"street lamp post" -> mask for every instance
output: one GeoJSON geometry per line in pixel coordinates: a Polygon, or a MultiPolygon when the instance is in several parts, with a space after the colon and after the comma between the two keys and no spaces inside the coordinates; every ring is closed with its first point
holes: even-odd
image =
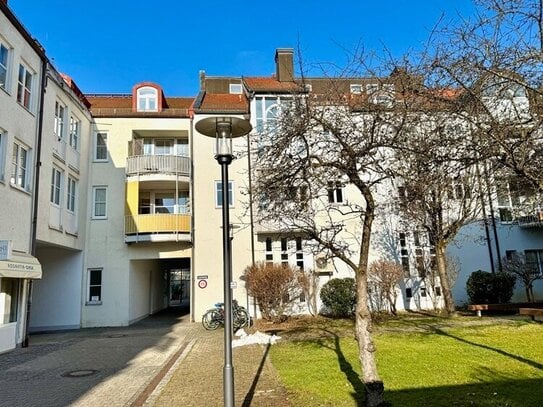
{"type": "Polygon", "coordinates": [[[253,128],[247,120],[234,117],[210,117],[200,120],[195,126],[197,131],[206,136],[215,138],[216,144],[216,153],[215,158],[221,167],[222,193],[222,221],[223,243],[223,279],[224,301],[224,360],[223,375],[224,407],[234,407],[234,370],[232,360],[232,333],[233,329],[232,318],[232,275],[229,209],[228,180],[228,167],[233,160],[232,145],[232,139],[248,134],[253,128]]]}

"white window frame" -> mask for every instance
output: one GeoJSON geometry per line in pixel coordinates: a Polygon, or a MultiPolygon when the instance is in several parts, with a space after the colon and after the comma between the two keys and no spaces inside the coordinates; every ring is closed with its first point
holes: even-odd
{"type": "Polygon", "coordinates": [[[67,202],[66,206],[67,210],[68,211],[75,214],[76,213],[77,205],[77,181],[76,179],[71,177],[72,176],[68,176],[67,185],[67,202]]]}
{"type": "Polygon", "coordinates": [[[86,302],[87,305],[98,305],[102,304],[103,292],[103,268],[88,268],[87,279],[86,302]],[[95,287],[99,287],[100,289],[99,298],[94,300],[92,299],[91,294],[91,288],[95,287]],[[94,272],[99,272],[100,281],[99,284],[91,284],[91,277],[94,272]]]}
{"type": "Polygon", "coordinates": [[[232,94],[242,94],[243,92],[243,87],[241,83],[233,83],[229,84],[229,93],[232,94]]]}
{"type": "Polygon", "coordinates": [[[69,130],[70,134],[69,135],[69,144],[75,151],[79,151],[79,147],[81,127],[81,122],[76,116],[72,115],[70,117],[69,130]]]}
{"type": "Polygon", "coordinates": [[[33,95],[34,79],[35,73],[30,70],[22,61],[19,65],[19,69],[17,79],[17,102],[26,109],[30,111],[32,110],[33,99],[33,95]]]}
{"type": "MultiPolygon", "coordinates": [[[[221,201],[222,199],[222,181],[215,181],[215,204],[216,208],[222,208],[222,202],[219,202],[219,196],[221,201]]],[[[229,199],[229,208],[234,208],[234,202],[235,198],[234,193],[234,181],[230,180],[228,181],[229,199]]]]}
{"type": "Polygon", "coordinates": [[[2,48],[6,50],[6,60],[3,64],[0,59],[0,70],[4,72],[4,80],[2,83],[0,80],[0,88],[9,93],[11,76],[11,62],[12,48],[4,41],[0,39],[0,56],[2,48]]]}
{"type": "Polygon", "coordinates": [[[340,205],[346,203],[345,196],[345,192],[344,187],[342,183],[338,181],[339,182],[329,182],[327,186],[327,198],[329,204],[338,204],[340,205]]]}
{"type": "Polygon", "coordinates": [[[30,188],[30,181],[31,159],[30,155],[31,149],[27,146],[17,141],[14,141],[13,146],[12,164],[11,179],[11,185],[28,191],[30,188]],[[21,161],[21,151],[25,151],[25,164],[23,168],[21,161]],[[21,181],[19,181],[21,174],[21,170],[24,170],[24,174],[21,181]],[[18,151],[13,151],[16,149],[18,151]]]}
{"type": "Polygon", "coordinates": [[[351,84],[350,87],[350,93],[353,94],[362,94],[363,88],[362,84],[351,84]]]}
{"type": "Polygon", "coordinates": [[[52,170],[50,198],[50,204],[60,207],[62,202],[62,194],[63,174],[61,170],[53,166],[52,170]]]}
{"type": "Polygon", "coordinates": [[[366,85],[366,92],[369,96],[370,95],[378,91],[379,89],[379,84],[377,83],[369,83],[367,84],[366,85]]]}
{"type": "Polygon", "coordinates": [[[149,86],[144,86],[137,89],[137,101],[136,110],[139,112],[158,112],[158,97],[159,99],[158,91],[156,88],[149,86]],[[150,93],[142,95],[142,91],[148,91],[151,90],[152,94],[150,93]],[[155,105],[153,109],[150,106],[153,100],[155,105]],[[145,106],[141,107],[141,102],[143,102],[145,106]]]}
{"type": "Polygon", "coordinates": [[[108,134],[109,133],[100,131],[95,133],[94,139],[93,156],[93,160],[96,162],[108,162],[108,134]],[[104,144],[102,145],[98,145],[99,136],[100,138],[101,136],[104,140],[104,144]],[[99,157],[99,151],[101,152],[102,150],[105,151],[105,158],[99,157]]]}
{"type": "Polygon", "coordinates": [[[107,186],[93,186],[92,197],[92,219],[107,219],[107,197],[108,193],[107,190],[107,186]],[[97,191],[99,191],[100,190],[104,190],[105,192],[105,198],[103,202],[101,201],[97,201],[97,191]],[[97,214],[96,205],[99,204],[104,204],[104,214],[97,214]]]}
{"type": "Polygon", "coordinates": [[[54,133],[58,140],[64,139],[65,128],[66,118],[66,113],[67,109],[66,106],[57,100],[55,103],[54,122],[54,133]]]}

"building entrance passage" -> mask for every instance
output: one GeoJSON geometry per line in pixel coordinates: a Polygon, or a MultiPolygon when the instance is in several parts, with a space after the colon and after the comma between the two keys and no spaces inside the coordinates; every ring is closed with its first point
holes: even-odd
{"type": "Polygon", "coordinates": [[[190,297],[190,270],[182,269],[174,269],[169,271],[169,306],[178,306],[182,305],[184,306],[189,305],[190,297]]]}

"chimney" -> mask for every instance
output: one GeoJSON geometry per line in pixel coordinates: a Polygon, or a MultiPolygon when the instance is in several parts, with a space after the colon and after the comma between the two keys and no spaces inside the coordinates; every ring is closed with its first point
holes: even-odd
{"type": "Polygon", "coordinates": [[[204,91],[205,89],[205,85],[206,75],[204,70],[200,70],[199,72],[200,90],[200,91],[204,91]]]}
{"type": "Polygon", "coordinates": [[[276,71],[276,77],[279,82],[293,82],[294,80],[293,54],[294,52],[292,48],[278,48],[275,55],[276,71]]]}

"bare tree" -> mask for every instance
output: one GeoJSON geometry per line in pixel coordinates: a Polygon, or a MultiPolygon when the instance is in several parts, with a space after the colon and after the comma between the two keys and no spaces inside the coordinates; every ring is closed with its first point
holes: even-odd
{"type": "Polygon", "coordinates": [[[472,18],[465,19],[462,24],[448,25],[435,31],[433,46],[434,51],[427,54],[426,65],[428,82],[435,88],[456,90],[458,103],[448,105],[471,124],[471,136],[468,141],[481,158],[491,160],[493,167],[497,164],[510,170],[510,174],[524,179],[532,185],[532,189],[543,193],[543,134],[541,109],[542,105],[543,63],[543,3],[539,0],[478,0],[476,12],[472,18]]]}
{"type": "Polygon", "coordinates": [[[276,264],[260,262],[248,267],[245,271],[245,276],[248,293],[257,300],[263,318],[270,321],[277,322],[283,321],[287,316],[288,311],[293,303],[299,296],[302,290],[304,276],[301,272],[287,265],[276,264]]]}
{"type": "Polygon", "coordinates": [[[391,175],[387,169],[392,155],[390,150],[396,142],[396,129],[402,126],[403,115],[395,111],[394,79],[373,80],[381,90],[370,98],[363,92],[351,95],[348,82],[337,78],[313,83],[313,94],[294,94],[284,100],[276,119],[262,134],[256,155],[254,191],[255,201],[260,202],[259,223],[272,230],[302,233],[314,242],[314,252],[324,252],[337,259],[355,274],[357,289],[356,330],[363,381],[366,387],[366,400],[368,407],[383,404],[383,384],[378,374],[375,358],[375,346],[371,337],[372,323],[368,300],[368,260],[372,228],[377,206],[374,194],[381,183],[391,175]]]}
{"type": "Polygon", "coordinates": [[[504,271],[513,275],[524,285],[526,296],[528,302],[534,302],[535,300],[533,290],[533,285],[536,280],[543,279],[543,273],[539,270],[536,258],[535,261],[528,261],[527,256],[523,253],[519,253],[515,252],[510,259],[505,258],[502,260],[504,267],[504,271]]]}
{"type": "Polygon", "coordinates": [[[404,272],[402,266],[395,262],[384,260],[378,260],[371,263],[369,269],[369,276],[370,282],[377,292],[372,292],[372,295],[377,295],[385,298],[392,314],[395,315],[397,314],[396,302],[398,297],[398,285],[403,279],[404,272]]]}
{"type": "MultiPolygon", "coordinates": [[[[402,129],[403,143],[396,153],[397,159],[393,166],[398,178],[398,205],[405,227],[414,227],[425,229],[429,237],[429,243],[435,251],[435,265],[441,284],[446,312],[450,314],[456,312],[448,272],[446,251],[448,246],[454,239],[462,227],[479,218],[481,206],[479,196],[482,187],[479,183],[476,163],[478,157],[471,153],[466,138],[470,131],[470,125],[462,117],[447,110],[448,106],[434,99],[435,90],[429,89],[426,96],[422,101],[420,114],[402,129]],[[430,105],[424,109],[428,100],[430,105]]],[[[416,111],[416,103],[411,108],[416,111]]]]}

